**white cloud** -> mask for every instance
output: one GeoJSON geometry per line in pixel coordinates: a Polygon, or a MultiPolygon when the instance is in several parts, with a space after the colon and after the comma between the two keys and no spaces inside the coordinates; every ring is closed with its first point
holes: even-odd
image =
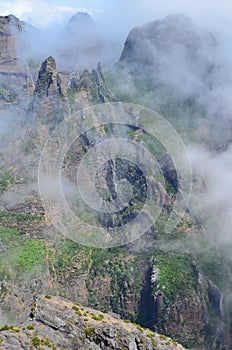
{"type": "Polygon", "coordinates": [[[216,0],[212,1],[206,0],[197,0],[193,1],[187,0],[163,0],[162,2],[159,0],[112,0],[111,5],[107,4],[104,6],[107,12],[107,16],[110,17],[109,21],[117,22],[118,26],[122,26],[127,29],[137,25],[141,25],[146,22],[162,18],[170,14],[176,13],[184,14],[192,18],[195,24],[207,29],[222,32],[226,32],[231,27],[232,17],[232,4],[231,0],[216,0]]]}
{"type": "Polygon", "coordinates": [[[163,0],[162,2],[158,0],[89,0],[84,1],[60,0],[4,0],[0,2],[0,14],[5,15],[11,13],[15,14],[19,18],[29,22],[39,27],[45,27],[61,23],[69,18],[73,14],[79,11],[83,11],[95,16],[104,11],[107,17],[107,22],[116,25],[119,31],[126,31],[136,25],[140,25],[146,22],[160,18],[172,13],[184,13],[193,19],[195,23],[204,27],[222,32],[224,28],[229,27],[232,21],[232,4],[231,0],[217,0],[213,1],[205,0],[197,0],[193,1],[181,0],[163,0]],[[78,2],[79,6],[75,6],[78,2]]]}
{"type": "Polygon", "coordinates": [[[33,25],[37,27],[44,28],[51,26],[55,24],[60,24],[69,19],[71,15],[80,12],[88,12],[89,14],[93,14],[99,12],[99,10],[91,8],[78,7],[74,7],[65,5],[61,5],[57,3],[53,2],[49,2],[44,0],[9,0],[7,1],[2,1],[0,4],[0,11],[1,15],[13,14],[20,19],[28,22],[33,25]]]}

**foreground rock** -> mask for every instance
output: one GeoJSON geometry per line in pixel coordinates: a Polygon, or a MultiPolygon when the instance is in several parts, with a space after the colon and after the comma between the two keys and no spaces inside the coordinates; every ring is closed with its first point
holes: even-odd
{"type": "Polygon", "coordinates": [[[0,341],[0,349],[7,349],[11,350],[22,349],[71,349],[92,349],[97,350],[103,349],[154,350],[159,349],[163,350],[167,349],[180,350],[184,350],[183,347],[165,336],[160,335],[149,330],[120,319],[116,315],[104,314],[90,308],[83,307],[78,304],[73,304],[67,301],[53,297],[47,296],[43,297],[39,297],[31,311],[30,318],[27,323],[17,327],[4,326],[1,330],[0,341]]]}

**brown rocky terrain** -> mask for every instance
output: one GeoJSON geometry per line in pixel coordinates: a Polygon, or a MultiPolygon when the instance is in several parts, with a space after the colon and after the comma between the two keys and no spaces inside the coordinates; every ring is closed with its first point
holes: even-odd
{"type": "Polygon", "coordinates": [[[84,349],[88,350],[93,349],[144,350],[185,350],[182,346],[169,338],[121,319],[117,315],[111,314],[105,314],[90,308],[84,307],[80,303],[74,304],[62,299],[46,295],[38,298],[37,299],[28,318],[27,322],[17,326],[12,326],[6,325],[1,328],[0,333],[0,349],[18,350],[19,349],[64,349],[84,349]]]}

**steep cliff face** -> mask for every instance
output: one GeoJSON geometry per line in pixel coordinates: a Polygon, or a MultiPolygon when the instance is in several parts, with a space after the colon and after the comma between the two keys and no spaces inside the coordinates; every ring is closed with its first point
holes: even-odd
{"type": "Polygon", "coordinates": [[[35,28],[26,23],[21,21],[13,15],[8,16],[0,16],[0,99],[1,103],[6,105],[6,108],[10,109],[13,105],[11,104],[24,106],[24,108],[28,108],[27,103],[30,95],[33,89],[33,80],[30,75],[28,63],[26,61],[23,56],[30,48],[29,39],[27,35],[35,31],[35,28]]]}
{"type": "Polygon", "coordinates": [[[35,349],[43,347],[43,349],[92,349],[98,350],[102,349],[155,350],[164,350],[168,349],[173,350],[185,350],[182,346],[171,339],[130,323],[122,320],[114,315],[104,314],[92,309],[84,307],[79,304],[73,304],[67,301],[53,297],[47,296],[38,298],[32,310],[27,322],[19,326],[3,326],[0,331],[0,349],[35,349]]]}
{"type": "MultiPolygon", "coordinates": [[[[164,231],[165,223],[178,189],[177,173],[174,164],[165,153],[160,156],[159,161],[167,186],[154,177],[153,200],[164,199],[164,209],[155,226],[138,240],[127,246],[115,249],[101,250],[81,246],[62,237],[46,221],[36,185],[38,163],[43,145],[56,125],[72,113],[90,105],[111,101],[113,96],[109,91],[113,84],[124,85],[123,75],[119,74],[117,79],[108,83],[99,64],[96,69],[70,74],[60,70],[51,56],[42,63],[35,81],[26,91],[28,104],[17,104],[17,98],[11,100],[7,89],[0,91],[0,97],[4,103],[4,107],[17,105],[19,123],[23,125],[22,132],[4,147],[5,156],[0,176],[0,221],[0,280],[0,306],[9,317],[16,316],[17,320],[24,321],[31,308],[36,294],[45,293],[58,295],[107,312],[114,312],[141,325],[164,333],[194,349],[230,349],[231,339],[230,303],[223,298],[231,293],[231,268],[227,262],[215,256],[214,250],[205,252],[193,248],[192,237],[197,240],[202,232],[200,226],[188,214],[170,236],[164,231]],[[215,271],[223,275],[223,281],[219,283],[220,277],[215,271]]],[[[151,332],[149,338],[143,336],[147,331],[135,329],[116,318],[117,325],[104,330],[104,320],[99,320],[99,313],[82,307],[73,310],[72,305],[57,299],[40,298],[31,314],[34,330],[29,328],[27,324],[18,330],[12,329],[2,333],[2,345],[10,349],[31,346],[53,346],[68,348],[99,349],[114,348],[134,350],[153,349],[172,349],[172,342],[151,332]],[[120,342],[125,334],[125,341],[120,342]]],[[[193,69],[199,65],[201,79],[212,64],[211,59],[203,62],[204,50],[214,45],[213,37],[196,33],[192,23],[181,16],[173,16],[132,31],[127,40],[119,64],[135,78],[135,84],[143,82],[142,88],[147,89],[147,75],[157,74],[151,83],[160,83],[158,73],[163,56],[173,58],[173,48],[180,47],[184,57],[194,57],[193,69]]],[[[135,204],[143,204],[141,198],[146,194],[140,189],[145,187],[145,178],[137,167],[121,160],[111,160],[99,171],[97,180],[104,190],[100,193],[110,199],[116,196],[115,178],[128,180],[134,188],[135,204]]],[[[110,131],[116,137],[120,135],[120,130],[109,125],[99,131],[95,129],[79,138],[80,143],[71,147],[64,161],[64,173],[72,180],[76,179],[75,166],[84,154],[110,131]]],[[[131,142],[140,140],[146,145],[154,146],[154,141],[147,140],[143,132],[126,126],[122,136],[129,135],[131,142]]],[[[114,220],[103,217],[97,219],[106,226],[129,219],[138,212],[128,209],[114,220]]],[[[167,94],[170,111],[176,110],[174,99],[167,94]]],[[[75,30],[78,18],[73,20],[69,30],[75,30]]],[[[13,48],[8,55],[9,62],[14,62],[13,48]]],[[[93,25],[87,16],[82,25],[93,25]]],[[[121,100],[122,95],[116,91],[113,98],[121,100]]],[[[173,67],[178,68],[178,58],[174,58],[173,67]]],[[[112,320],[110,316],[104,315],[108,325],[112,320]]],[[[139,98],[143,95],[139,84],[139,98]]],[[[7,47],[11,48],[11,42],[6,42],[7,47]]],[[[186,120],[180,118],[183,125],[186,120]]]]}
{"type": "Polygon", "coordinates": [[[0,17],[0,71],[17,71],[18,66],[19,62],[18,63],[17,43],[17,39],[19,37],[20,33],[24,28],[24,23],[20,21],[12,15],[8,15],[10,16],[0,17]]]}
{"type": "Polygon", "coordinates": [[[25,22],[21,21],[13,15],[8,16],[0,16],[0,74],[7,73],[23,73],[25,69],[24,64],[22,58],[23,51],[29,49],[29,42],[25,34],[36,30],[34,28],[25,22]]]}

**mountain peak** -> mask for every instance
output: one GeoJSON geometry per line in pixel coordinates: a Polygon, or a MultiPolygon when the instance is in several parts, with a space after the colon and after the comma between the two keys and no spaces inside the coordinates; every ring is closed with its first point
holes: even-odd
{"type": "Polygon", "coordinates": [[[163,19],[154,21],[139,27],[132,29],[127,38],[119,62],[131,72],[140,72],[144,76],[144,72],[156,84],[164,84],[177,87],[184,94],[192,91],[192,87],[196,86],[196,90],[200,91],[199,87],[195,85],[205,78],[213,65],[213,53],[216,46],[216,40],[212,34],[196,26],[191,19],[181,14],[168,15],[163,19]],[[183,87],[182,81],[186,81],[190,85],[183,87]],[[192,74],[193,70],[198,79],[192,79],[192,74]]]}
{"type": "Polygon", "coordinates": [[[72,16],[69,22],[79,21],[80,22],[92,22],[92,18],[91,17],[87,12],[77,12],[76,14],[72,16]]]}
{"type": "Polygon", "coordinates": [[[66,30],[70,32],[75,32],[84,29],[84,30],[93,24],[93,21],[91,17],[88,13],[83,12],[79,12],[72,16],[68,23],[66,27],[66,30]]]}
{"type": "Polygon", "coordinates": [[[40,96],[48,96],[51,94],[58,94],[62,95],[60,83],[60,78],[58,73],[56,69],[56,64],[55,59],[51,56],[49,56],[42,64],[39,72],[38,79],[36,85],[35,92],[40,96]]]}
{"type": "Polygon", "coordinates": [[[15,30],[20,32],[21,31],[24,29],[25,25],[25,23],[21,21],[16,17],[14,15],[10,14],[11,15],[4,16],[0,16],[0,34],[12,35],[15,31],[15,30]]]}

